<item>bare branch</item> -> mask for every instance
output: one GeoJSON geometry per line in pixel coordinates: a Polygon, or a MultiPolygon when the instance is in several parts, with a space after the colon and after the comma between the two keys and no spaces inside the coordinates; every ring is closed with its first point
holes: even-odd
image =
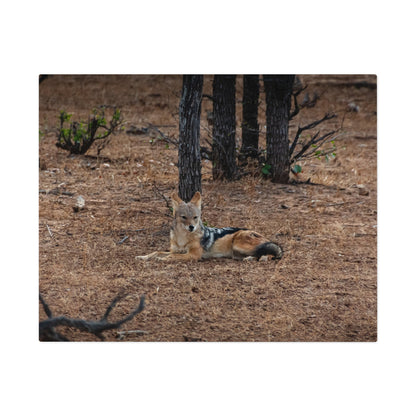
{"type": "Polygon", "coordinates": [[[39,299],[42,304],[43,307],[45,312],[49,319],[50,318],[53,316],[51,311],[47,304],[46,303],[41,295],[39,293],[39,299]]]}
{"type": "Polygon", "coordinates": [[[148,123],[148,126],[147,133],[151,130],[155,131],[158,135],[159,136],[155,139],[162,140],[173,145],[177,148],[178,148],[179,144],[178,140],[170,137],[164,133],[155,126],[150,123],[148,123]]]}
{"type": "Polygon", "coordinates": [[[212,101],[214,100],[212,95],[204,94],[201,96],[204,98],[206,98],[212,101]]]}
{"type": "Polygon", "coordinates": [[[55,331],[55,328],[59,326],[64,326],[78,329],[82,331],[91,333],[93,334],[102,340],[104,340],[103,332],[112,329],[117,329],[126,322],[130,320],[144,309],[145,305],[145,296],[141,297],[139,306],[126,317],[116,322],[108,322],[107,319],[114,307],[120,300],[123,296],[118,296],[113,300],[100,321],[89,321],[81,319],[74,319],[63,316],[53,317],[51,311],[41,295],[38,296],[49,319],[44,320],[39,323],[39,335],[41,340],[47,340],[60,341],[67,340],[65,337],[55,331]]]}
{"type": "MultiPolygon", "coordinates": [[[[52,328],[46,328],[42,333],[40,332],[39,334],[41,339],[52,341],[69,341],[66,337],[56,332],[54,328],[50,327],[52,328]]],[[[52,318],[53,316],[51,311],[49,307],[46,303],[41,295],[39,293],[39,299],[48,318],[52,318]]]]}
{"type": "Polygon", "coordinates": [[[312,139],[307,142],[307,143],[303,145],[302,149],[292,158],[291,163],[296,160],[300,159],[302,157],[306,157],[305,153],[313,146],[314,146],[313,151],[307,155],[312,154],[315,154],[318,148],[317,142],[318,144],[320,142],[319,147],[331,136],[335,133],[336,133],[336,131],[332,131],[328,133],[327,133],[320,137],[317,137],[319,133],[312,137],[312,139]]]}
{"type": "MultiPolygon", "coordinates": [[[[292,156],[293,153],[300,137],[303,132],[314,128],[320,124],[326,121],[334,118],[338,116],[334,113],[326,113],[324,117],[321,119],[313,122],[305,126],[299,126],[297,132],[289,150],[289,156],[292,156]]],[[[294,157],[291,159],[296,159],[300,157],[298,155],[294,157]]],[[[302,148],[303,152],[307,150],[302,148]]]]}
{"type": "Polygon", "coordinates": [[[303,131],[308,130],[309,130],[328,120],[338,117],[337,116],[335,113],[326,113],[324,117],[321,119],[313,122],[305,126],[299,128],[303,131]]]}
{"type": "Polygon", "coordinates": [[[298,95],[308,87],[306,86],[302,88],[292,93],[292,94],[294,101],[295,108],[293,112],[291,113],[289,117],[289,121],[293,119],[299,112],[301,107],[299,105],[297,99],[298,95]]]}
{"type": "MultiPolygon", "coordinates": [[[[315,143],[316,143],[316,147],[312,147],[314,148],[308,152],[306,152],[300,156],[304,159],[312,156],[316,156],[316,152],[320,149],[322,145],[326,143],[330,138],[332,142],[333,141],[337,139],[339,137],[345,133],[342,133],[335,136],[332,137],[330,136],[340,130],[336,130],[336,131],[331,132],[319,138],[315,143]]],[[[330,154],[333,153],[334,149],[329,149],[331,150],[321,151],[321,152],[319,156],[325,156],[330,154]]],[[[296,160],[295,158],[292,160],[296,160]]]]}
{"type": "Polygon", "coordinates": [[[172,210],[171,205],[169,200],[162,192],[157,186],[156,183],[153,183],[153,190],[156,195],[160,197],[165,201],[166,205],[170,212],[172,212],[172,210]]]}

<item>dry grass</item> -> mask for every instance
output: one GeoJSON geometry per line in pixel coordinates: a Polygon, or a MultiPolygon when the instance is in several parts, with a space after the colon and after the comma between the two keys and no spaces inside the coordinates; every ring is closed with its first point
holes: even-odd
{"type": "MultiPolygon", "coordinates": [[[[315,159],[303,164],[302,181],[311,178],[312,185],[275,185],[256,177],[247,177],[236,183],[212,183],[210,163],[203,161],[203,217],[210,225],[251,227],[280,243],[286,252],[281,262],[242,262],[231,260],[211,260],[188,264],[135,261],[135,256],[155,250],[168,248],[170,217],[163,197],[177,188],[176,148],[157,141],[151,146],[148,136],[130,136],[121,132],[101,153],[102,159],[85,156],[71,156],[55,147],[53,130],[60,109],[75,113],[74,118],[85,118],[92,107],[103,104],[120,105],[128,125],[144,126],[148,124],[176,126],[181,80],[179,76],[81,76],[48,78],[40,87],[40,130],[47,132],[40,142],[39,244],[40,290],[54,313],[89,319],[99,319],[113,298],[121,292],[130,294],[113,311],[114,321],[127,314],[138,304],[141,295],[145,293],[147,306],[144,311],[124,326],[123,330],[143,329],[146,335],[132,334],[125,337],[127,341],[374,341],[377,336],[377,271],[376,90],[343,86],[332,83],[332,78],[304,76],[311,90],[323,95],[317,107],[303,111],[302,124],[317,118],[327,111],[335,111],[344,117],[344,129],[347,134],[339,141],[336,159],[326,162],[315,159]],[[75,213],[72,208],[79,194],[86,199],[86,210],[75,213]],[[358,113],[344,112],[352,100],[361,107],[358,113]],[[363,196],[359,185],[364,185],[369,194],[363,196]]],[[[88,334],[68,330],[64,333],[73,340],[97,340],[88,334]]],[[[164,127],[162,131],[177,137],[177,127],[164,127]]],[[[210,102],[204,99],[202,117],[210,108],[210,102]]],[[[117,332],[109,332],[106,339],[117,340],[117,332]]],[[[242,80],[239,76],[237,89],[241,95],[242,80]]],[[[210,85],[208,76],[205,87],[208,94],[210,85]]],[[[328,129],[341,121],[334,119],[328,129]]],[[[236,113],[241,116],[240,103],[236,113]]]]}

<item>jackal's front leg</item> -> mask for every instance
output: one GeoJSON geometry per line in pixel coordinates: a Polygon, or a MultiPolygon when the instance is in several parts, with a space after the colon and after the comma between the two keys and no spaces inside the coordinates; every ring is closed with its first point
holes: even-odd
{"type": "Polygon", "coordinates": [[[158,260],[162,259],[171,254],[170,252],[163,252],[158,251],[142,256],[136,256],[135,259],[137,260],[141,260],[158,259],[158,260]]]}
{"type": "Polygon", "coordinates": [[[203,252],[202,247],[194,247],[196,248],[191,248],[188,252],[184,253],[179,253],[171,252],[168,256],[161,258],[157,258],[163,261],[185,261],[200,260],[203,252]]]}

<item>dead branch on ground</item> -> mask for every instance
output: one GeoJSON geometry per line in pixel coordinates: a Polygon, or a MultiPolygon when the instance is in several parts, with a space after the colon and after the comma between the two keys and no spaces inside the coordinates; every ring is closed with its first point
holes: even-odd
{"type": "Polygon", "coordinates": [[[102,317],[100,321],[91,321],[80,319],[74,319],[63,316],[54,317],[49,307],[40,294],[39,295],[39,299],[48,318],[48,319],[39,322],[39,339],[42,341],[70,341],[66,337],[56,331],[56,327],[63,326],[74,328],[84,332],[89,332],[96,336],[101,340],[105,339],[102,333],[108,330],[121,328],[119,327],[128,321],[129,321],[144,309],[145,305],[145,295],[141,297],[139,306],[126,317],[116,322],[108,322],[108,317],[115,306],[124,296],[117,296],[111,303],[102,317]]]}

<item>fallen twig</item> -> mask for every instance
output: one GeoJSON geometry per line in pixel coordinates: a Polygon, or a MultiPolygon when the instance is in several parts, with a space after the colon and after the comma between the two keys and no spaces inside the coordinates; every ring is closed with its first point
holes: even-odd
{"type": "Polygon", "coordinates": [[[116,243],[120,245],[124,243],[129,237],[130,236],[126,236],[124,237],[118,242],[116,243]]]}
{"type": "Polygon", "coordinates": [[[327,204],[325,205],[326,207],[333,206],[338,206],[346,204],[352,204],[356,203],[357,205],[360,204],[361,204],[365,201],[344,201],[346,202],[334,203],[327,204]]]}
{"type": "Polygon", "coordinates": [[[50,237],[53,238],[54,238],[53,233],[51,231],[50,226],[49,228],[48,224],[45,224],[49,233],[50,237]]]}
{"type": "Polygon", "coordinates": [[[126,335],[131,334],[144,335],[148,334],[148,331],[140,330],[129,330],[125,331],[119,331],[117,332],[119,340],[120,339],[124,339],[126,335]]]}
{"type": "Polygon", "coordinates": [[[74,193],[66,191],[60,191],[59,188],[55,188],[51,190],[39,189],[39,193],[48,194],[59,195],[57,194],[68,196],[73,196],[74,194],[74,193]]]}

